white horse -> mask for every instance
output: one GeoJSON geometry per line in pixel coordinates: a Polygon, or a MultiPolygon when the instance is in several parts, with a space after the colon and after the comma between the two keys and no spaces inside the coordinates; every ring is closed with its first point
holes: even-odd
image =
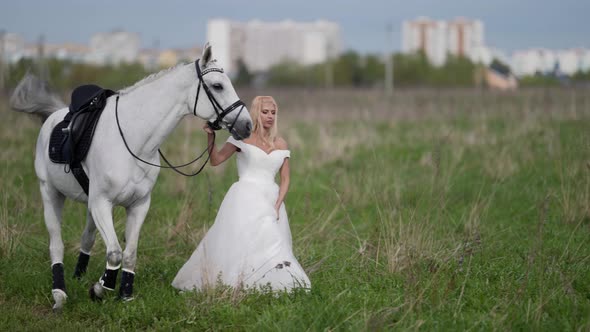
{"type": "Polygon", "coordinates": [[[139,234],[150,205],[151,193],[160,169],[144,162],[159,165],[158,149],[182,118],[193,113],[197,116],[229,130],[236,140],[250,136],[252,122],[247,110],[239,99],[228,77],[211,57],[211,47],[206,44],[201,60],[191,64],[177,66],[148,77],[110,97],[95,129],[94,139],[82,166],[90,181],[88,196],[72,174],[64,172],[64,165],[54,163],[49,159],[48,148],[51,131],[64,117],[68,110],[61,101],[28,76],[18,86],[11,99],[11,105],[14,110],[39,115],[44,121],[36,144],[35,170],[39,180],[44,209],[44,219],[50,236],[49,245],[53,276],[53,288],[54,310],[59,311],[67,300],[63,266],[64,247],[61,235],[62,210],[65,198],[87,203],[88,209],[86,226],[82,236],[80,252],[75,274],[84,273],[94,241],[97,228],[106,245],[106,267],[104,275],[90,289],[91,298],[104,298],[105,290],[113,290],[116,285],[117,273],[122,264],[122,275],[119,296],[125,300],[132,299],[132,292],[139,234]],[[126,247],[123,252],[113,225],[112,209],[117,205],[125,207],[127,215],[125,234],[126,247]],[[122,132],[119,132],[117,116],[122,132]],[[128,147],[124,144],[123,133],[128,147]]]}

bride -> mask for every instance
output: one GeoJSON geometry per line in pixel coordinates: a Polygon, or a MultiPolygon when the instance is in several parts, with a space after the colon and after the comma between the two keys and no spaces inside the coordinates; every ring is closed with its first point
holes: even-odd
{"type": "Polygon", "coordinates": [[[258,96],[253,101],[250,111],[254,126],[251,137],[242,141],[238,141],[230,137],[218,152],[214,146],[215,134],[206,124],[204,129],[207,133],[210,148],[211,164],[215,166],[221,164],[236,152],[239,180],[231,186],[222,203],[214,223],[190,258],[179,271],[172,284],[175,288],[183,290],[203,289],[221,284],[239,288],[259,288],[290,291],[294,288],[309,288],[312,284],[292,252],[292,241],[284,201],[289,185],[289,162],[290,154],[286,141],[277,135],[277,118],[278,108],[274,99],[269,96],[258,96]],[[274,182],[275,176],[280,170],[280,187],[274,182]]]}

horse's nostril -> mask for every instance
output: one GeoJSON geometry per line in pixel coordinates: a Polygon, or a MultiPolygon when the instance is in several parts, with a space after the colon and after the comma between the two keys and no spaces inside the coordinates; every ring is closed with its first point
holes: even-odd
{"type": "Polygon", "coordinates": [[[251,132],[252,126],[250,122],[249,121],[246,125],[246,130],[249,134],[251,132]]]}

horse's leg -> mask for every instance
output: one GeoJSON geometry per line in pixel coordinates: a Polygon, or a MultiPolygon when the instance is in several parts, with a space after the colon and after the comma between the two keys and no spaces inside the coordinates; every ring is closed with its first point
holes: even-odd
{"type": "Polygon", "coordinates": [[[110,201],[103,197],[89,199],[88,206],[94,222],[102,237],[105,243],[107,251],[107,262],[105,271],[101,278],[90,289],[90,295],[92,299],[102,299],[105,294],[105,290],[114,290],[118,272],[122,259],[122,250],[117,238],[113,223],[112,213],[113,205],[110,201]]]}
{"type": "Polygon", "coordinates": [[[87,221],[85,229],[82,235],[80,251],[77,263],[74,274],[74,278],[80,279],[82,275],[86,272],[92,248],[95,242],[96,230],[96,226],[89,210],[88,209],[87,216],[87,221]]]}
{"type": "Polygon", "coordinates": [[[136,262],[138,242],[140,231],[150,206],[151,196],[148,194],[142,199],[138,201],[131,206],[127,208],[127,219],[125,235],[126,241],[126,246],[123,253],[122,276],[119,294],[120,298],[127,301],[133,299],[133,291],[134,273],[136,262]]]}
{"type": "Polygon", "coordinates": [[[64,205],[65,197],[54,188],[46,182],[42,181],[40,187],[43,202],[45,223],[49,234],[49,246],[53,278],[52,293],[55,303],[53,307],[53,311],[60,311],[67,299],[64,275],[64,267],[63,263],[64,251],[64,247],[61,235],[61,226],[62,210],[64,205]]]}

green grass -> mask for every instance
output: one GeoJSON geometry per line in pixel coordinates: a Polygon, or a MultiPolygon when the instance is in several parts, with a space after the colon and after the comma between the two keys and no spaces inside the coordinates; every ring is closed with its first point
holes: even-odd
{"type": "MultiPolygon", "coordinates": [[[[48,238],[42,219],[42,208],[33,166],[33,154],[38,127],[37,121],[8,111],[4,101],[0,106],[0,137],[2,142],[0,175],[0,330],[138,330],[380,330],[403,329],[446,330],[590,330],[590,97],[586,91],[503,95],[454,92],[433,94],[399,93],[389,113],[378,105],[352,101],[349,109],[342,109],[347,93],[338,96],[340,103],[331,110],[322,98],[318,118],[297,119],[297,108],[313,102],[295,100],[284,103],[283,132],[292,149],[292,184],[286,200],[296,255],[312,281],[312,291],[277,296],[220,289],[204,293],[179,293],[169,285],[179,268],[186,261],[212,222],[226,190],[237,178],[234,160],[218,168],[208,167],[204,175],[188,179],[163,171],[153,193],[152,205],[140,237],[134,302],[120,303],[113,294],[102,303],[91,302],[86,292],[104,269],[104,245],[98,237],[87,275],[80,282],[71,278],[85,221],[85,207],[69,202],[64,209],[63,231],[68,302],[60,315],[53,314],[48,238]],[[375,117],[363,115],[366,107],[378,109],[375,117]]],[[[163,148],[176,162],[185,161],[205,144],[198,121],[186,119],[163,148]]],[[[115,209],[116,228],[121,239],[124,229],[124,210],[115,209]]]]}

